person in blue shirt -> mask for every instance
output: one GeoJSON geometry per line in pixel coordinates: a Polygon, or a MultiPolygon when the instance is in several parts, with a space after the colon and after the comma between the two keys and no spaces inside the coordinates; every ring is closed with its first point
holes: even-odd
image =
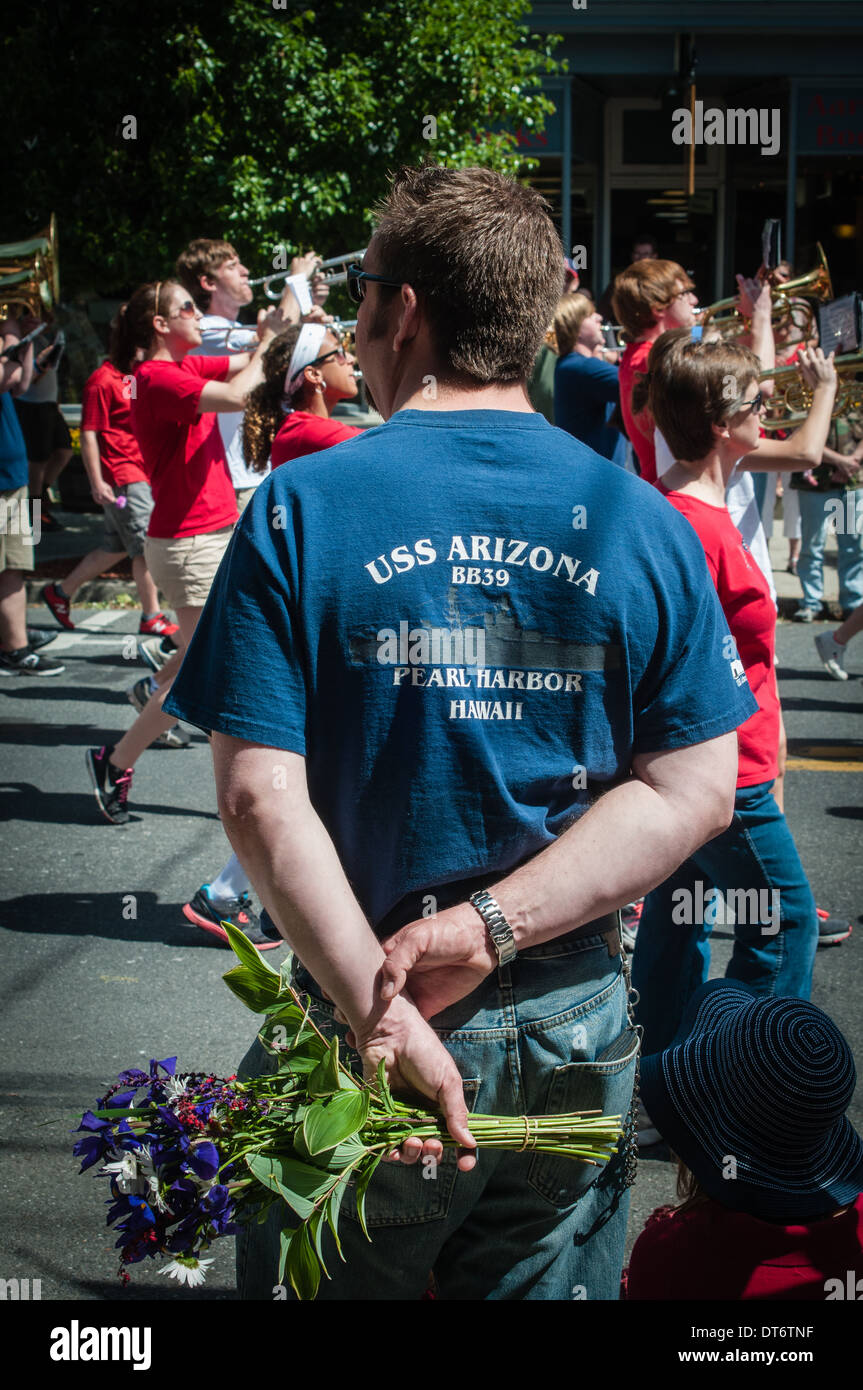
{"type": "Polygon", "coordinates": [[[605,343],[601,317],[587,297],[576,294],[561,299],[553,321],[559,356],[554,372],[554,423],[621,467],[625,466],[626,438],[609,420],[616,411],[619,419],[618,367],[597,355],[605,343]]]}
{"type": "MultiPolygon", "coordinates": [[[[530,410],[525,381],[560,291],[563,251],[542,196],[490,170],[427,166],[397,173],[363,263],[348,272],[357,311],[357,353],[384,425],[274,472],[256,491],[233,536],[165,708],[211,732],[221,820],[263,903],[295,953],[294,978],[323,1029],[347,1040],[368,1076],[382,1060],[393,1085],[436,1101],[458,1148],[410,1139],[376,1173],[365,1200],[372,1245],[367,1245],[349,1188],[339,1230],[347,1264],[332,1264],[319,1298],[410,1299],[421,1297],[432,1267],[443,1299],[617,1299],[624,1246],[633,1130],[604,1170],[550,1154],[485,1152],[477,1166],[467,1110],[515,1115],[597,1109],[626,1116],[631,1106],[637,1051],[616,909],[661,881],[696,847],[728,826],[738,765],[735,729],[756,706],[732,670],[727,629],[696,533],[662,498],[530,410]]],[[[242,1296],[272,1299],[285,1208],[241,1232],[237,1255],[242,1296]]],[[[245,1076],[274,1065],[258,1043],[242,1063],[245,1076]]]]}

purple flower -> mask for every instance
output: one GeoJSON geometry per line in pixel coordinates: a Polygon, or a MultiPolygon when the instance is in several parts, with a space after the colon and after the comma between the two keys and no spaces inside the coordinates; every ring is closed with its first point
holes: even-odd
{"type": "Polygon", "coordinates": [[[218,1151],[214,1144],[208,1141],[199,1144],[189,1151],[187,1160],[189,1165],[198,1176],[207,1179],[215,1177],[220,1165],[220,1159],[218,1151]]]}
{"type": "Polygon", "coordinates": [[[232,1234],[237,1228],[232,1221],[234,1213],[234,1204],[227,1187],[219,1185],[213,1185],[201,1198],[200,1206],[209,1222],[218,1235],[232,1234]]]}

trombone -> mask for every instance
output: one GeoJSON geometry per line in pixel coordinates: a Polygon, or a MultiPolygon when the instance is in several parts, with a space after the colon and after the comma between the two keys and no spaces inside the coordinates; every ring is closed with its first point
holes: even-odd
{"type": "MultiPolygon", "coordinates": [[[[776,384],[775,394],[765,400],[765,408],[760,420],[762,429],[769,433],[782,429],[793,429],[804,422],[811,408],[813,393],[804,380],[797,365],[791,364],[759,373],[759,380],[772,379],[776,384]]],[[[862,405],[863,397],[863,350],[859,349],[852,353],[844,354],[834,359],[834,364],[839,380],[831,417],[835,419],[862,405]]]]}
{"type": "MultiPolygon", "coordinates": [[[[792,326],[798,327],[805,338],[811,337],[815,326],[815,314],[810,304],[801,302],[812,298],[824,304],[834,297],[828,263],[821,244],[817,242],[818,264],[808,273],[775,285],[771,313],[774,332],[786,330],[792,326]]],[[[700,311],[699,323],[705,328],[709,323],[724,337],[737,337],[749,331],[749,324],[737,307],[738,294],[711,304],[700,311]]]]}
{"type": "MultiPolygon", "coordinates": [[[[314,271],[307,276],[310,282],[319,275],[329,287],[347,282],[347,267],[349,263],[362,258],[365,254],[366,248],[362,248],[320,262],[314,271]]],[[[273,288],[275,282],[279,281],[286,282],[291,276],[291,270],[284,270],[262,277],[248,280],[250,285],[263,285],[266,297],[275,302],[279,300],[284,292],[284,282],[278,290],[273,288]]]]}
{"type": "Polygon", "coordinates": [[[39,318],[46,312],[50,312],[59,301],[59,272],[57,242],[56,219],[52,213],[49,225],[38,235],[23,242],[0,244],[0,317],[5,318],[19,306],[32,316],[39,318]]]}

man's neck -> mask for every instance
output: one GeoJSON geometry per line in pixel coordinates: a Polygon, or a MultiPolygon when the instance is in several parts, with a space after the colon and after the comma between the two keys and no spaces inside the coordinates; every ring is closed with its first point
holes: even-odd
{"type": "Polygon", "coordinates": [[[593,357],[594,353],[592,348],[585,345],[580,342],[576,342],[572,352],[583,357],[593,357]]]}
{"type": "Polygon", "coordinates": [[[239,310],[242,306],[235,301],[231,296],[221,289],[217,289],[211,293],[209,308],[205,311],[208,316],[217,316],[226,318],[233,322],[237,322],[239,310]]]}
{"type": "Polygon", "coordinates": [[[527,395],[525,380],[462,388],[438,383],[433,395],[429,394],[430,376],[426,375],[419,382],[407,381],[395,392],[389,415],[406,409],[434,411],[491,410],[528,413],[535,413],[527,395]]]}

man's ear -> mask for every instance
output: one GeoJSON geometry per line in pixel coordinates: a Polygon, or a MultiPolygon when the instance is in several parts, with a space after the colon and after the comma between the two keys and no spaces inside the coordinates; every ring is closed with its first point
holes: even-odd
{"type": "Polygon", "coordinates": [[[206,293],[211,294],[217,289],[216,281],[211,277],[207,275],[199,275],[199,284],[206,293]]]}
{"type": "Polygon", "coordinates": [[[411,285],[403,284],[400,291],[400,311],[395,334],[392,343],[393,351],[398,351],[416,338],[420,328],[423,316],[421,308],[415,291],[411,285]]]}

